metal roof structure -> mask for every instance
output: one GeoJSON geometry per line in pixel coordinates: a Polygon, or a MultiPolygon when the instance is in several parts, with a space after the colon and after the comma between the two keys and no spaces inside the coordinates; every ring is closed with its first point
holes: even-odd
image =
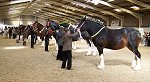
{"type": "Polygon", "coordinates": [[[114,17],[122,21],[123,19],[124,21],[124,16],[125,14],[129,14],[138,19],[141,20],[141,14],[147,12],[145,13],[150,12],[150,0],[0,0],[0,19],[10,18],[22,15],[31,15],[45,19],[49,19],[50,18],[54,20],[68,20],[72,22],[76,22],[82,18],[80,17],[87,16],[100,19],[107,21],[109,21],[109,17],[114,17]]]}

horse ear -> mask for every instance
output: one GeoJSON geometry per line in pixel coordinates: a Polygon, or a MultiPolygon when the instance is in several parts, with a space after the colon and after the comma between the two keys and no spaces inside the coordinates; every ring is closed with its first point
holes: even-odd
{"type": "Polygon", "coordinates": [[[86,16],[84,16],[83,20],[86,20],[86,16]]]}

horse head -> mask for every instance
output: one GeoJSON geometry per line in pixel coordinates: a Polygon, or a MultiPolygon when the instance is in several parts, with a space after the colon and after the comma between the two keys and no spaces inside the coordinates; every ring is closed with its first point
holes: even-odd
{"type": "Polygon", "coordinates": [[[59,28],[59,24],[56,22],[52,20],[48,20],[46,24],[46,27],[51,27],[52,31],[58,30],[59,28]]]}

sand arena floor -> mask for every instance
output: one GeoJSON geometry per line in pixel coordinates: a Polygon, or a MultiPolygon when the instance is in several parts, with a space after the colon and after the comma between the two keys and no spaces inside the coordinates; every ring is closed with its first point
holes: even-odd
{"type": "Polygon", "coordinates": [[[104,51],[105,57],[104,55],[105,61],[105,69],[101,70],[97,69],[97,67],[96,67],[99,63],[99,56],[85,56],[87,50],[86,50],[88,46],[86,45],[85,41],[78,41],[77,44],[77,49],[73,51],[73,57],[76,59],[73,59],[73,65],[72,70],[61,69],[61,61],[56,60],[56,56],[57,52],[52,44],[49,47],[49,52],[45,52],[43,48],[39,45],[35,45],[35,49],[31,49],[30,47],[30,43],[27,44],[27,46],[22,46],[22,42],[20,43],[15,43],[15,40],[11,39],[4,39],[1,35],[0,38],[0,82],[150,82],[150,47],[139,47],[139,51],[141,52],[142,56],[142,70],[138,71],[134,71],[130,66],[131,62],[134,58],[134,54],[126,48],[119,50],[114,51],[105,49],[104,51]]]}

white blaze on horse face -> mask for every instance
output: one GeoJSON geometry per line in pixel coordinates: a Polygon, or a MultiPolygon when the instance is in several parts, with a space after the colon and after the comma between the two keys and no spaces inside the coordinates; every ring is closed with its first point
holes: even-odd
{"type": "Polygon", "coordinates": [[[103,54],[101,54],[100,59],[100,64],[96,67],[99,69],[104,69],[105,67],[104,61],[104,57],[103,54]]]}

